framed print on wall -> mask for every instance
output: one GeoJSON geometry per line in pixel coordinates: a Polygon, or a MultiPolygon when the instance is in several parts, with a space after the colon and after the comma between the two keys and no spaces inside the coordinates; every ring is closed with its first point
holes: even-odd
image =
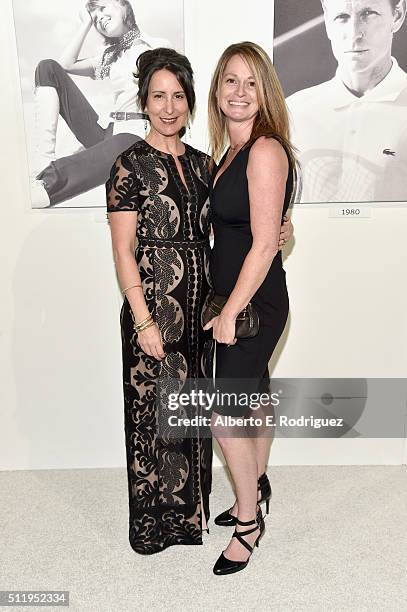
{"type": "Polygon", "coordinates": [[[13,0],[13,4],[23,105],[32,209],[105,207],[104,185],[111,167],[118,155],[136,140],[145,136],[145,117],[136,104],[137,84],[133,74],[138,56],[146,50],[158,47],[172,47],[183,53],[184,39],[183,0],[173,0],[169,3],[159,0],[153,3],[147,0],[13,0]]]}
{"type": "Polygon", "coordinates": [[[292,141],[299,151],[303,182],[301,202],[306,203],[405,203],[407,199],[407,88],[406,3],[395,0],[361,0],[354,3],[347,0],[309,0],[302,2],[300,11],[297,0],[275,0],[274,43],[274,62],[285,92],[290,115],[292,141]]]}

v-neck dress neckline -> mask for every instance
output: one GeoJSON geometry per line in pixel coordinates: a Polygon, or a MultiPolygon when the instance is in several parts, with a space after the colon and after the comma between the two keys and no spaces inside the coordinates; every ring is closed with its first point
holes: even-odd
{"type": "Polygon", "coordinates": [[[189,157],[189,146],[184,142],[185,152],[176,156],[170,153],[165,152],[155,147],[148,142],[144,141],[151,150],[157,155],[167,160],[170,165],[174,177],[184,195],[191,196],[193,187],[193,181],[190,180],[188,163],[189,157]],[[179,160],[182,168],[185,181],[182,178],[175,161],[175,157],[179,160]]]}
{"type": "Polygon", "coordinates": [[[213,178],[212,183],[212,188],[213,192],[215,190],[217,186],[219,181],[222,177],[227,172],[234,162],[235,160],[243,149],[243,147],[237,152],[235,156],[225,170],[219,175],[219,173],[221,170],[225,162],[228,153],[230,149],[230,146],[226,151],[221,160],[218,166],[217,165],[216,173],[213,178]]]}

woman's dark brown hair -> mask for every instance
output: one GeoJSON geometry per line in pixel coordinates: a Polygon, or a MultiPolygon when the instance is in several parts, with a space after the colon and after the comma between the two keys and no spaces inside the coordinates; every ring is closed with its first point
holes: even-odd
{"type": "MultiPolygon", "coordinates": [[[[174,75],[184,91],[188,105],[190,114],[192,117],[195,107],[195,95],[193,73],[191,65],[187,57],[172,49],[166,48],[157,48],[155,49],[146,51],[139,56],[136,63],[137,69],[133,74],[138,81],[138,92],[137,96],[140,110],[144,111],[147,102],[149,86],[152,77],[155,72],[164,69],[169,71],[174,75]]],[[[180,133],[181,137],[185,132],[184,128],[180,133]]]]}

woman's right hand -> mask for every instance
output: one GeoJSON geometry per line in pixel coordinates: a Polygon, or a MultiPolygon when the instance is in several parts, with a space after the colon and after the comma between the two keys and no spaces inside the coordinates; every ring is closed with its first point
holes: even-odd
{"type": "Polygon", "coordinates": [[[86,7],[87,6],[85,6],[80,9],[79,13],[79,17],[82,23],[86,25],[90,28],[93,24],[92,18],[89,12],[86,7]]]}
{"type": "Polygon", "coordinates": [[[281,227],[279,239],[279,250],[281,250],[286,243],[293,237],[294,228],[290,218],[286,213],[283,218],[283,224],[281,227]]]}
{"type": "Polygon", "coordinates": [[[143,330],[138,333],[137,341],[139,346],[146,354],[151,356],[155,358],[160,361],[166,356],[163,349],[163,343],[161,333],[156,323],[143,330]]]}

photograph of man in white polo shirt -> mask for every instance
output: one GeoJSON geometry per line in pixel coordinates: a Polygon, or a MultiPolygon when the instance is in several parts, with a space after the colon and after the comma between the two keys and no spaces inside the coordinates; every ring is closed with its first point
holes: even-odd
{"type": "Polygon", "coordinates": [[[326,82],[297,92],[286,99],[291,115],[292,140],[299,151],[303,177],[302,203],[327,203],[407,201],[407,75],[392,55],[393,36],[399,31],[406,17],[406,0],[321,0],[326,31],[338,66],[335,76],[326,82]]]}

